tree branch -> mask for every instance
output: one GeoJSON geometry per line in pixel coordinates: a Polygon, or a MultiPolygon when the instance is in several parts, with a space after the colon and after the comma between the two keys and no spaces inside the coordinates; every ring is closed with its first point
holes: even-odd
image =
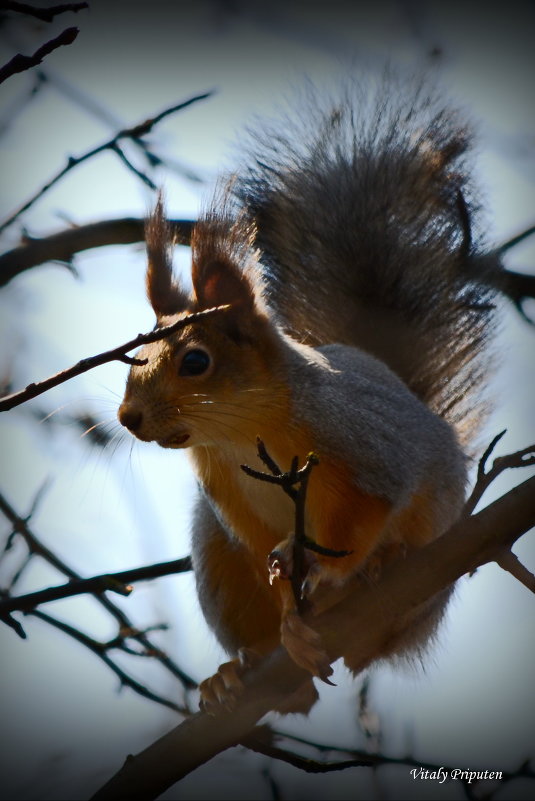
{"type": "Polygon", "coordinates": [[[45,8],[38,8],[25,3],[17,2],[14,0],[5,0],[2,4],[2,8],[9,11],[12,11],[34,17],[42,21],[48,22],[52,22],[55,16],[67,11],[76,12],[89,8],[88,2],[82,2],[61,4],[45,8]]]}
{"type": "Polygon", "coordinates": [[[486,490],[495,479],[499,475],[506,470],[529,466],[535,464],[535,445],[529,446],[514,453],[499,457],[494,460],[491,468],[487,470],[487,463],[495,447],[505,434],[507,430],[504,430],[497,435],[493,439],[483,454],[479,462],[476,483],[472,492],[465,505],[463,512],[465,516],[470,516],[486,490]]]}
{"type": "Polygon", "coordinates": [[[98,657],[119,678],[121,685],[131,688],[139,695],[161,705],[181,713],[187,713],[187,710],[169,699],[154,692],[131,676],[113,661],[108,653],[108,649],[113,646],[107,643],[101,643],[69,624],[38,610],[34,610],[28,613],[59,630],[84,646],[98,657]]]}
{"type": "Polygon", "coordinates": [[[77,27],[71,27],[66,29],[60,34],[43,45],[31,56],[25,56],[21,54],[15,55],[10,61],[0,68],[0,84],[13,75],[27,70],[41,63],[43,58],[59,47],[72,44],[80,31],[77,27]]]}
{"type": "Polygon", "coordinates": [[[28,200],[7,218],[0,226],[0,232],[10,225],[25,211],[29,208],[53,186],[75,167],[102,152],[116,149],[120,140],[125,139],[135,140],[150,132],[155,125],[167,116],[211,96],[213,92],[209,91],[192,97],[157,114],[134,126],[120,130],[109,140],[77,157],[70,157],[65,166],[61,169],[42,187],[28,200]]]}
{"type": "MultiPolygon", "coordinates": [[[[456,581],[460,576],[496,558],[504,547],[508,547],[532,526],[535,519],[535,476],[467,520],[463,518],[439,539],[386,567],[379,583],[374,585],[365,582],[357,576],[345,586],[333,592],[334,604],[316,617],[307,616],[307,620],[320,634],[326,649],[333,661],[342,654],[349,641],[353,642],[352,661],[363,668],[373,660],[374,656],[415,608],[456,581]]],[[[97,801],[134,795],[138,799],[153,799],[192,770],[245,737],[257,721],[309,678],[309,674],[295,664],[281,646],[244,676],[244,691],[235,710],[220,709],[214,719],[203,712],[196,713],[135,757],[130,757],[119,772],[92,797],[97,801]]]]}
{"type": "Polygon", "coordinates": [[[98,594],[107,591],[112,591],[124,595],[129,595],[134,588],[130,585],[137,582],[190,571],[192,568],[191,557],[186,557],[174,560],[109,574],[104,574],[84,579],[72,580],[65,584],[30,593],[20,596],[8,597],[0,600],[0,618],[4,615],[16,610],[27,612],[43,603],[87,593],[98,594]]]}
{"type": "Polygon", "coordinates": [[[479,282],[499,292],[511,301],[519,313],[528,323],[534,324],[524,311],[522,305],[526,300],[535,298],[535,276],[507,269],[503,265],[503,257],[505,253],[535,233],[535,225],[532,225],[503,243],[489,252],[477,255],[468,262],[474,278],[479,282]]]}
{"type": "Polygon", "coordinates": [[[132,364],[143,364],[147,362],[130,358],[125,355],[128,351],[165,338],[187,326],[210,315],[226,311],[230,306],[226,305],[212,308],[188,315],[172,324],[138,336],[122,345],[105,352],[83,359],[74,365],[42,381],[30,384],[24,389],[6,396],[0,399],[0,412],[9,410],[27,401],[36,397],[52,388],[96,367],[109,362],[117,360],[132,364]]]}
{"type": "MultiPolygon", "coordinates": [[[[52,260],[69,262],[75,253],[91,248],[117,244],[128,244],[144,240],[144,221],[136,218],[121,218],[114,220],[108,220],[68,229],[49,236],[37,239],[27,237],[22,245],[5,253],[0,256],[0,286],[7,284],[12,278],[24,270],[52,260]]],[[[530,322],[523,311],[521,305],[526,299],[535,298],[535,276],[506,269],[501,262],[501,255],[535,232],[535,225],[520,233],[489,253],[478,256],[471,260],[470,264],[473,269],[472,279],[477,281],[498,291],[511,300],[521,315],[530,322]]],[[[188,220],[170,220],[169,223],[179,244],[189,244],[194,221],[188,220]]]]}
{"type": "MultiPolygon", "coordinates": [[[[186,688],[190,689],[197,686],[196,682],[187,674],[168,656],[155,647],[145,632],[141,631],[134,625],[126,614],[103,593],[93,595],[96,600],[111,616],[117,622],[122,639],[126,636],[136,641],[171,673],[186,688]]],[[[13,532],[22,536],[31,554],[38,555],[64,575],[75,581],[81,579],[80,575],[76,572],[42,543],[29,526],[29,521],[33,510],[24,518],[19,516],[4,496],[0,492],[0,510],[13,526],[13,532]]],[[[9,616],[5,616],[4,620],[20,634],[23,638],[25,635],[20,623],[9,616]]],[[[35,610],[34,615],[44,615],[35,610]]]]}
{"type": "Polygon", "coordinates": [[[516,555],[510,550],[504,549],[503,553],[498,556],[495,561],[502,569],[510,573],[531,592],[535,593],[535,575],[528,570],[520,561],[516,555]]]}
{"type": "MultiPolygon", "coordinates": [[[[130,244],[144,241],[145,220],[140,218],[118,218],[72,227],[46,237],[36,238],[25,236],[23,244],[0,255],[0,286],[7,284],[11,279],[26,269],[51,261],[70,262],[76,253],[89,249],[112,245],[130,244]]],[[[168,221],[173,235],[178,244],[189,244],[194,221],[190,220],[175,219],[168,221]]]]}

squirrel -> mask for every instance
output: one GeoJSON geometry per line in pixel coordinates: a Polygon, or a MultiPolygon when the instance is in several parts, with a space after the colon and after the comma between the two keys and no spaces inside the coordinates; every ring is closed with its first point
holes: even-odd
{"type": "MultiPolygon", "coordinates": [[[[468,455],[484,411],[480,390],[489,366],[488,339],[494,322],[491,292],[478,285],[472,266],[478,246],[474,240],[473,219],[479,207],[465,161],[472,141],[462,117],[423,86],[407,92],[391,85],[367,94],[351,89],[331,103],[310,90],[305,109],[247,130],[240,144],[242,164],[218,189],[191,233],[192,291],[173,276],[171,236],[161,197],[146,224],[147,292],[160,328],[197,311],[228,305],[228,310],[197,320],[171,336],[143,347],[138,356],[148,363],[132,365],[117,419],[141,441],[154,441],[166,448],[187,449],[201,489],[194,514],[192,554],[199,602],[209,626],[233,658],[201,686],[201,703],[208,710],[234,695],[244,663],[282,642],[292,658],[312,675],[327,680],[332,671],[317,635],[298,613],[290,582],[294,518],[291,500],[271,484],[250,479],[239,466],[259,464],[255,446],[259,437],[278,466],[314,451],[319,461],[309,478],[305,512],[306,536],[325,549],[346,552],[341,559],[308,550],[303,592],[313,601],[319,586],[340,585],[356,573],[377,581],[384,564],[439,537],[457,520],[464,505],[468,455]]],[[[418,612],[376,658],[421,651],[436,629],[450,593],[446,591],[418,612]]],[[[288,709],[307,710],[316,696],[311,680],[306,695],[288,709]]],[[[352,668],[350,643],[344,661],[352,668]]]]}

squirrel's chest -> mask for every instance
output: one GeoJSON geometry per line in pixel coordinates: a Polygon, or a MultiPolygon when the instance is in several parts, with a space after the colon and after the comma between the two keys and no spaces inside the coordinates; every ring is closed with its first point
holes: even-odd
{"type": "Polygon", "coordinates": [[[295,510],[294,504],[279,486],[264,482],[247,475],[241,468],[240,464],[246,464],[260,471],[265,470],[256,453],[255,447],[234,449],[231,454],[219,452],[215,454],[203,449],[191,449],[193,465],[199,479],[222,524],[260,557],[264,560],[275,545],[287,536],[294,528],[295,510]]]}

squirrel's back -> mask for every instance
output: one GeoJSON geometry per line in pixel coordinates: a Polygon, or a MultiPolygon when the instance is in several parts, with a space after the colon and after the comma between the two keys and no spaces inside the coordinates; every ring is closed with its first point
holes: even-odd
{"type": "Polygon", "coordinates": [[[233,183],[233,192],[247,217],[255,222],[269,301],[286,328],[301,341],[316,345],[336,342],[361,347],[388,364],[429,407],[454,425],[464,447],[472,440],[484,408],[478,390],[488,369],[485,342],[492,328],[492,306],[489,295],[473,278],[472,262],[477,249],[473,220],[479,207],[465,162],[471,141],[463,119],[423,85],[408,92],[390,77],[374,92],[351,87],[336,102],[324,101],[319,92],[310,87],[300,113],[294,109],[285,117],[250,130],[245,160],[233,183]]]}

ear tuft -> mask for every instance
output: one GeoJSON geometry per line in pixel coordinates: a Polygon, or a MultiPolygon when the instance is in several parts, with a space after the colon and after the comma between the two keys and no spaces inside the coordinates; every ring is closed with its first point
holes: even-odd
{"type": "Polygon", "coordinates": [[[173,276],[172,263],[172,250],[173,240],[170,228],[166,218],[162,194],[160,190],[154,211],[145,222],[145,235],[148,263],[146,278],[147,295],[157,317],[175,314],[188,308],[190,302],[187,293],[182,290],[176,282],[173,276]]]}
{"type": "Polygon", "coordinates": [[[232,188],[232,181],[217,188],[211,205],[203,214],[194,227],[191,239],[192,259],[192,279],[194,291],[199,307],[204,308],[229,304],[235,307],[243,307],[259,309],[263,308],[261,275],[258,263],[258,253],[254,246],[256,231],[253,223],[243,214],[237,213],[233,207],[232,188]]]}

